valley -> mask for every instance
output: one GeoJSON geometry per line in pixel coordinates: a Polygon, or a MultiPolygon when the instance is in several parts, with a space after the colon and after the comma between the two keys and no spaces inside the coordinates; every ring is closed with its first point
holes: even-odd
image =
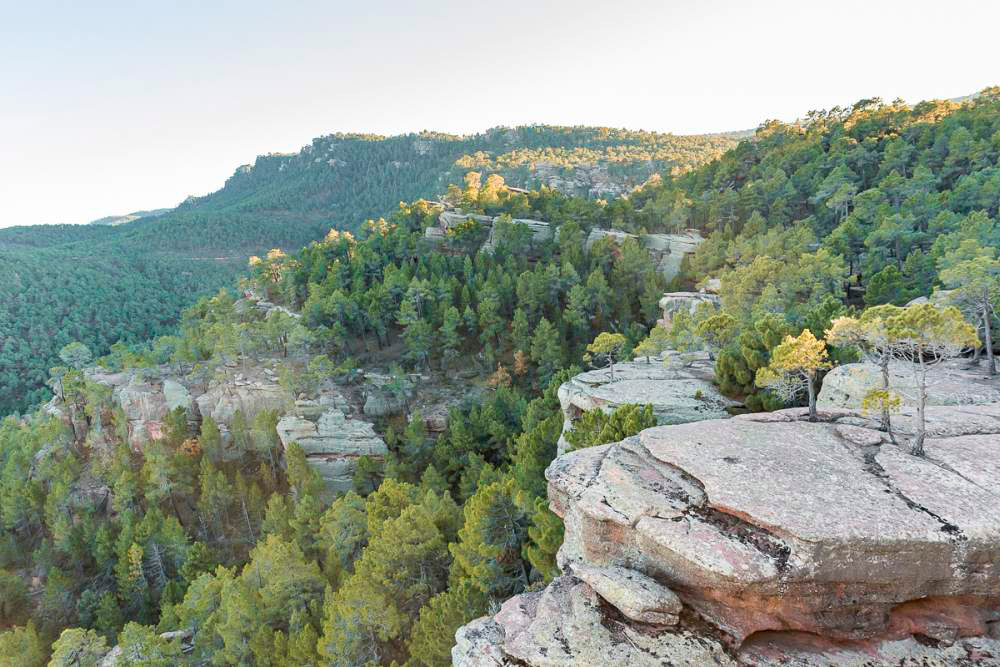
{"type": "Polygon", "coordinates": [[[903,103],[868,99],[790,123],[766,122],[749,137],[682,138],[612,130],[535,126],[466,137],[330,135],[291,155],[269,155],[236,172],[221,191],[157,216],[109,226],[0,230],[0,253],[7,253],[5,308],[4,379],[19,392],[0,428],[0,656],[24,655],[16,665],[386,665],[475,667],[577,665],[1000,665],[1000,495],[996,493],[1000,382],[995,359],[1000,272],[1000,90],[991,88],[968,100],[903,103]]]}

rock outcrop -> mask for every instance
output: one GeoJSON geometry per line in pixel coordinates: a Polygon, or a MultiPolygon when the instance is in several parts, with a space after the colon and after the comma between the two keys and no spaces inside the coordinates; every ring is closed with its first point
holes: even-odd
{"type": "MultiPolygon", "coordinates": [[[[563,434],[572,428],[572,422],[585,412],[599,409],[609,413],[621,406],[631,404],[651,404],[659,424],[675,424],[728,417],[730,410],[740,407],[739,403],[723,396],[713,384],[714,374],[713,364],[706,354],[691,355],[686,364],[680,361],[668,368],[660,358],[615,363],[612,376],[611,369],[592,370],[576,376],[560,386],[558,395],[565,420],[563,434]]],[[[560,437],[559,452],[564,452],[567,447],[564,437],[560,437]]]]}
{"type": "MultiPolygon", "coordinates": [[[[487,232],[487,238],[479,249],[492,254],[498,242],[497,223],[502,216],[495,217],[447,210],[439,214],[437,225],[426,228],[424,236],[425,240],[435,245],[440,245],[446,241],[448,232],[470,222],[478,223],[481,228],[487,232]]],[[[511,224],[515,227],[520,227],[529,230],[532,243],[537,244],[552,240],[554,236],[553,227],[547,222],[528,219],[510,219],[511,224]]]]}
{"type": "Polygon", "coordinates": [[[252,380],[237,373],[234,379],[211,384],[207,390],[195,399],[201,416],[211,416],[217,423],[230,424],[236,412],[239,411],[250,420],[262,410],[274,410],[280,412],[290,409],[294,401],[294,397],[277,383],[265,380],[252,380]]]}
{"type": "Polygon", "coordinates": [[[619,245],[623,244],[628,238],[636,239],[648,251],[662,276],[669,282],[679,275],[683,259],[686,255],[694,252],[701,243],[705,240],[697,230],[688,230],[683,234],[656,234],[634,235],[620,230],[610,229],[592,229],[585,242],[585,250],[589,251],[595,243],[603,239],[609,239],[619,245]]]}
{"type": "Polygon", "coordinates": [[[284,448],[295,442],[305,451],[307,461],[321,476],[329,494],[343,493],[353,488],[353,476],[359,456],[368,456],[381,461],[388,453],[387,446],[370,423],[347,416],[348,404],[338,395],[325,394],[318,401],[302,400],[296,402],[295,412],[281,418],[277,424],[277,433],[284,448]]]}
{"type": "MultiPolygon", "coordinates": [[[[1000,402],[1000,377],[989,378],[985,366],[969,366],[969,360],[955,359],[944,362],[929,375],[930,383],[926,400],[929,405],[961,405],[1000,402]]],[[[855,363],[837,366],[824,377],[822,387],[817,399],[817,406],[821,409],[860,409],[865,396],[872,390],[882,386],[881,374],[877,366],[867,363],[855,363]]],[[[916,385],[911,371],[906,364],[892,362],[890,366],[890,385],[900,396],[904,409],[915,407],[917,399],[916,385]]]]}
{"type": "Polygon", "coordinates": [[[693,315],[702,304],[710,304],[716,308],[720,302],[719,297],[715,294],[704,292],[673,292],[664,294],[659,301],[659,306],[662,311],[662,318],[657,321],[657,325],[669,330],[677,313],[684,312],[693,315]]]}
{"type": "MultiPolygon", "coordinates": [[[[546,472],[551,507],[565,521],[565,539],[558,558],[564,574],[542,592],[511,598],[494,617],[478,620],[459,630],[453,656],[456,667],[491,664],[527,666],[584,664],[767,665],[1000,665],[1000,438],[1000,404],[928,407],[927,457],[917,459],[876,429],[873,420],[853,411],[822,412],[819,422],[808,422],[802,409],[738,416],[731,419],[656,427],[619,443],[576,451],[556,459],[546,472]],[[648,610],[667,611],[664,624],[635,619],[648,610]],[[675,596],[681,603],[676,624],[670,624],[675,596]]],[[[902,416],[896,430],[904,437],[913,431],[912,419],[902,416]]]]}
{"type": "Polygon", "coordinates": [[[266,370],[255,374],[251,377],[231,369],[223,379],[213,380],[207,384],[193,374],[186,373],[189,369],[163,366],[155,368],[133,369],[110,374],[98,368],[85,370],[87,379],[110,389],[113,402],[118,404],[127,419],[129,444],[137,450],[146,442],[163,436],[164,419],[168,411],[183,407],[193,424],[209,415],[225,429],[231,423],[236,412],[241,411],[249,420],[264,409],[284,412],[292,406],[295,398],[279,385],[266,370]]]}
{"type": "MultiPolygon", "coordinates": [[[[512,219],[510,223],[516,227],[527,229],[530,234],[531,245],[536,245],[549,241],[553,239],[553,230],[549,223],[541,221],[526,219],[512,219]]],[[[481,249],[483,252],[492,253],[495,249],[499,241],[498,229],[499,227],[496,223],[499,218],[495,218],[493,224],[490,228],[490,232],[488,237],[481,249]]]]}

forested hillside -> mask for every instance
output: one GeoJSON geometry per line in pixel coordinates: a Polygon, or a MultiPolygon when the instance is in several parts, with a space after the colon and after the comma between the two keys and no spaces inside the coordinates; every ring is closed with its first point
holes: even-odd
{"type": "Polygon", "coordinates": [[[636,187],[659,170],[685,170],[712,159],[737,143],[738,134],[683,137],[603,128],[534,126],[519,128],[500,128],[467,137],[427,133],[387,137],[368,135],[331,135],[317,139],[297,153],[261,155],[254,165],[241,166],[217,193],[189,199],[173,211],[136,212],[142,217],[122,225],[119,218],[104,218],[94,224],[17,227],[0,230],[0,254],[4,301],[0,309],[0,414],[21,410],[49,394],[41,382],[58,362],[56,352],[67,340],[78,339],[102,355],[113,342],[134,343],[176,328],[181,308],[231,282],[243,268],[247,257],[277,247],[291,252],[335,229],[356,231],[366,219],[390,213],[402,202],[437,196],[464,177],[468,160],[498,160],[487,170],[505,174],[514,185],[532,186],[542,183],[588,197],[615,197],[636,187]],[[513,151],[522,156],[513,162],[506,156],[513,151]]]}
{"type": "MultiPolygon", "coordinates": [[[[0,429],[0,629],[0,655],[23,655],[22,666],[67,666],[103,656],[116,642],[137,664],[354,665],[447,666],[455,629],[510,597],[551,581],[564,527],[547,506],[544,471],[554,457],[563,424],[556,389],[578,369],[625,357],[650,357],[669,349],[668,363],[684,363],[684,353],[710,351],[719,389],[756,410],[809,402],[832,363],[852,359],[858,344],[844,329],[882,312],[903,339],[935,318],[930,336],[954,335],[956,351],[987,343],[999,300],[1000,94],[991,89],[964,105],[934,101],[910,107],[871,101],[814,115],[799,124],[765,123],[752,141],[687,174],[659,177],[628,197],[604,201],[547,190],[521,193],[498,178],[469,177],[440,192],[447,205],[490,216],[491,230],[473,218],[446,231],[443,247],[428,243],[423,230],[438,221],[444,205],[419,199],[347,232],[333,230],[296,251],[276,249],[253,259],[239,287],[257,298],[237,300],[225,289],[188,309],[177,334],[102,358],[104,375],[131,374],[125,398],[86,372],[87,351],[72,345],[53,374],[60,399],[22,419],[5,418],[0,429]],[[141,446],[129,447],[146,376],[190,376],[231,393],[254,384],[248,377],[265,361],[299,411],[335,405],[356,389],[365,368],[379,368],[389,393],[464,381],[468,392],[433,434],[417,409],[372,418],[388,454],[357,459],[350,490],[329,501],[312,459],[300,444],[281,445],[277,410],[225,412],[226,424],[179,405],[141,446]],[[709,237],[685,261],[680,287],[718,278],[719,303],[676,314],[668,328],[656,327],[657,302],[667,285],[638,237],[584,242],[594,227],[653,232],[698,228],[709,237]],[[887,308],[941,288],[961,310],[887,308]],[[515,220],[528,218],[559,229],[540,240],[515,220]]],[[[618,441],[655,423],[650,408],[628,404],[612,414],[593,411],[576,422],[571,448],[618,441]]],[[[303,197],[315,161],[316,147],[305,157],[270,157],[262,164],[277,174],[294,158],[303,175],[289,191],[303,197]]],[[[235,193],[242,179],[264,178],[250,170],[227,185],[230,206],[251,205],[235,193]]],[[[272,207],[281,195],[270,189],[259,201],[272,207]]],[[[876,397],[888,413],[893,399],[887,390],[876,397]]],[[[195,215],[199,202],[170,216],[195,215]]]]}

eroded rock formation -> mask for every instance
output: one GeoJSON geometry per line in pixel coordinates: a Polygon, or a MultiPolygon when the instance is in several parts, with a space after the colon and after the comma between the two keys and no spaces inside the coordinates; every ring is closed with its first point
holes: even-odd
{"type": "MultiPolygon", "coordinates": [[[[820,422],[808,422],[802,409],[739,416],[726,420],[656,427],[619,443],[581,450],[560,457],[547,469],[550,505],[565,521],[565,541],[558,557],[564,573],[544,591],[514,597],[492,618],[481,619],[459,630],[453,656],[456,667],[491,664],[528,666],[581,664],[770,665],[1000,665],[1000,402],[980,405],[928,407],[927,457],[915,458],[877,429],[873,420],[852,411],[822,412],[820,422]],[[673,596],[681,602],[680,612],[639,621],[642,611],[675,609],[673,596]]],[[[911,418],[897,418],[900,438],[914,431],[911,418]]]]}
{"type": "Polygon", "coordinates": [[[277,424],[277,433],[284,448],[296,442],[306,454],[307,462],[321,475],[329,494],[342,493],[353,488],[353,476],[359,456],[367,456],[382,460],[388,453],[387,446],[370,423],[348,417],[349,406],[340,395],[325,394],[318,401],[306,400],[297,401],[294,413],[282,417],[277,424]]]}
{"type": "Polygon", "coordinates": [[[673,292],[664,294],[659,301],[659,306],[662,311],[662,318],[657,321],[657,325],[669,330],[677,313],[684,312],[693,315],[702,304],[710,304],[717,307],[720,302],[719,297],[715,294],[704,292],[673,292]]]}

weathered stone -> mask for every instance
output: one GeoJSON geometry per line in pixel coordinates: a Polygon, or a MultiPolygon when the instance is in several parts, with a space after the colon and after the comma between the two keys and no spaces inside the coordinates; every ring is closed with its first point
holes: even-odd
{"type": "MultiPolygon", "coordinates": [[[[686,603],[738,640],[760,631],[803,631],[834,639],[859,640],[891,635],[936,632],[952,627],[958,636],[984,634],[989,614],[1000,611],[1000,499],[995,480],[999,479],[1000,404],[975,407],[982,419],[943,416],[956,408],[928,407],[931,432],[965,430],[960,437],[929,437],[926,459],[915,458],[892,444],[870,445],[875,439],[844,438],[838,424],[797,421],[800,412],[653,428],[623,443],[573,452],[556,460],[548,470],[550,502],[566,523],[563,561],[632,567],[668,585],[686,603]],[[958,615],[950,602],[968,600],[958,615]]],[[[846,413],[827,418],[850,422],[846,413]]]]}
{"type": "Polygon", "coordinates": [[[172,411],[178,408],[182,408],[187,412],[189,416],[194,416],[195,404],[187,388],[175,379],[168,378],[164,380],[162,389],[168,411],[172,411]]]}
{"type": "Polygon", "coordinates": [[[353,476],[358,457],[365,456],[381,459],[388,453],[388,449],[371,424],[360,420],[347,418],[341,409],[329,408],[316,419],[309,419],[299,414],[286,415],[279,420],[276,430],[284,448],[295,442],[304,450],[308,463],[317,470],[331,493],[343,493],[353,488],[353,476]]]}
{"type": "Polygon", "coordinates": [[[543,592],[522,594],[506,601],[493,619],[482,619],[458,630],[452,663],[456,667],[471,667],[527,665],[533,667],[580,666],[585,665],[655,667],[666,665],[700,665],[732,666],[736,664],[719,642],[684,629],[662,628],[652,631],[644,627],[636,627],[622,620],[607,618],[601,599],[587,584],[572,576],[556,578],[543,592]]]}
{"type": "Polygon", "coordinates": [[[467,214],[455,211],[442,211],[439,216],[439,225],[442,230],[447,231],[464,224],[470,221],[474,221],[485,227],[491,227],[495,218],[490,216],[473,214],[467,214]]]}
{"type": "Polygon", "coordinates": [[[603,599],[631,620],[644,623],[662,625],[676,625],[683,605],[677,595],[654,580],[636,571],[617,566],[600,567],[579,563],[572,567],[572,574],[586,583],[603,599]]]}
{"type": "Polygon", "coordinates": [[[717,307],[720,299],[717,295],[704,292],[674,292],[664,294],[659,301],[659,306],[662,311],[662,318],[657,321],[657,325],[670,330],[674,318],[678,312],[686,312],[692,316],[702,304],[710,304],[717,307]]]}
{"type": "MultiPolygon", "coordinates": [[[[526,219],[513,219],[509,222],[516,227],[523,227],[528,229],[531,234],[531,242],[536,245],[553,239],[553,230],[549,223],[541,221],[526,219]]],[[[497,235],[498,225],[496,224],[499,217],[494,219],[488,236],[481,249],[483,252],[492,253],[498,242],[497,235]]]]}
{"type": "Polygon", "coordinates": [[[294,398],[290,392],[275,383],[262,383],[259,387],[247,383],[241,384],[232,381],[213,384],[204,394],[195,398],[201,416],[210,416],[218,423],[231,424],[236,411],[240,411],[248,420],[265,410],[274,410],[282,412],[290,408],[294,403],[294,398]]]}
{"type": "Polygon", "coordinates": [[[917,297],[906,304],[906,306],[929,304],[943,307],[944,306],[953,305],[954,290],[942,290],[938,289],[933,292],[930,297],[917,297]]]}
{"type": "Polygon", "coordinates": [[[694,252],[701,243],[705,240],[697,230],[689,230],[683,234],[651,234],[642,236],[643,244],[653,256],[661,275],[669,282],[680,274],[682,262],[685,256],[694,252]]]}
{"type": "Polygon", "coordinates": [[[778,665],[785,667],[953,667],[961,666],[976,667],[1000,667],[1000,642],[987,638],[963,638],[951,644],[942,644],[930,638],[907,637],[902,639],[860,642],[835,642],[804,633],[763,633],[744,644],[739,651],[739,664],[751,667],[771,667],[778,665]]]}
{"type": "Polygon", "coordinates": [[[588,253],[595,243],[603,239],[611,239],[615,244],[621,245],[628,239],[636,239],[649,253],[652,260],[665,280],[671,281],[679,274],[684,256],[694,252],[701,243],[705,240],[697,230],[689,230],[683,234],[649,234],[638,236],[614,229],[595,229],[590,232],[585,242],[585,249],[588,253]]]}
{"type": "MultiPolygon", "coordinates": [[[[927,405],[956,405],[1000,402],[1000,376],[991,378],[987,375],[985,365],[969,367],[969,360],[955,359],[943,363],[929,374],[930,383],[927,395],[927,405]]],[[[837,366],[825,376],[817,401],[818,409],[860,409],[865,396],[872,390],[882,386],[881,374],[877,366],[867,363],[854,363],[837,366]]],[[[890,366],[890,387],[899,394],[904,406],[916,406],[918,396],[913,374],[907,364],[893,362],[890,366]]]]}
{"type": "Polygon", "coordinates": [[[721,279],[717,278],[710,278],[699,284],[700,290],[706,293],[717,295],[721,293],[721,279]]]}
{"type": "MultiPolygon", "coordinates": [[[[452,663],[458,667],[492,664],[526,667],[567,664],[784,665],[800,667],[1000,665],[1000,488],[1000,404],[928,407],[927,457],[915,458],[876,429],[874,418],[846,410],[822,411],[818,422],[808,422],[803,408],[741,416],[728,420],[656,427],[619,443],[577,451],[558,458],[547,470],[551,508],[565,520],[565,539],[556,561],[567,575],[556,579],[543,591],[514,597],[494,617],[479,620],[459,630],[452,663]],[[677,625],[653,632],[637,612],[639,593],[607,583],[608,572],[636,572],[676,593],[682,603],[677,625]],[[687,654],[689,636],[708,654],[687,654]]],[[[912,417],[903,415],[897,437],[912,429],[912,417]]]]}
{"type": "MultiPolygon", "coordinates": [[[[730,409],[738,407],[739,403],[723,396],[713,384],[714,374],[713,364],[705,354],[692,356],[687,365],[678,364],[668,369],[661,360],[622,362],[614,364],[614,379],[610,369],[592,370],[576,376],[559,387],[558,395],[566,423],[564,432],[572,427],[572,422],[583,413],[599,409],[609,413],[621,406],[631,404],[650,404],[659,424],[672,424],[728,417],[730,409]]],[[[567,448],[563,439],[560,444],[560,454],[567,448]]]]}

